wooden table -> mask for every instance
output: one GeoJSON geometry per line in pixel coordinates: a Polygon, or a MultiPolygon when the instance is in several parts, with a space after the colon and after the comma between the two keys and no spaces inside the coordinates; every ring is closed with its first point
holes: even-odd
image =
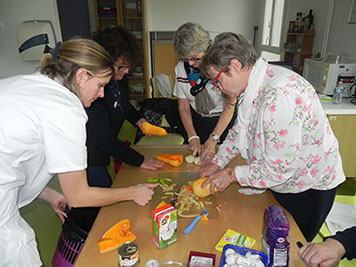
{"type": "MultiPolygon", "coordinates": [[[[262,251],[261,242],[264,209],[272,205],[278,205],[270,191],[257,195],[249,196],[243,195],[236,191],[240,188],[237,183],[231,185],[222,193],[217,193],[217,203],[220,207],[219,218],[211,219],[206,222],[199,222],[188,236],[183,231],[192,219],[178,219],[178,238],[177,242],[163,249],[159,250],[152,241],[152,224],[150,216],[152,205],[148,204],[142,208],[132,201],[122,202],[102,208],[95,222],[76,263],[76,267],[101,266],[118,266],[118,252],[114,251],[101,255],[96,242],[111,226],[124,219],[129,219],[131,223],[131,230],[137,237],[135,242],[139,247],[140,266],[144,266],[145,262],[150,259],[156,259],[161,262],[171,260],[187,262],[190,251],[195,251],[215,254],[218,267],[221,257],[221,253],[213,249],[228,228],[257,240],[253,249],[262,251]]],[[[157,177],[157,172],[148,171],[141,168],[133,167],[123,164],[114,182],[113,187],[124,187],[144,182],[148,177],[157,177]]],[[[289,213],[285,211],[288,217],[290,225],[290,267],[304,266],[297,253],[296,241],[306,242],[294,220],[289,213]]],[[[144,155],[154,156],[163,153],[188,155],[190,153],[186,145],[166,147],[136,146],[135,149],[144,155]]],[[[185,162],[179,167],[172,167],[166,164],[159,172],[196,172],[198,179],[199,166],[185,162]]],[[[241,158],[234,163],[242,164],[241,158]]]]}

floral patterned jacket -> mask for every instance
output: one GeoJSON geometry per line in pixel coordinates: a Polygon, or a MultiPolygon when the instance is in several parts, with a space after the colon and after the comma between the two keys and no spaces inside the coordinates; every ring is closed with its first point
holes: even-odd
{"type": "Polygon", "coordinates": [[[285,68],[265,63],[264,75],[251,72],[249,82],[260,78],[259,88],[246,88],[245,93],[249,90],[256,90],[252,103],[243,103],[239,108],[238,112],[244,112],[242,105],[250,105],[250,114],[247,119],[248,123],[246,127],[245,145],[247,153],[242,153],[240,145],[237,141],[240,130],[239,123],[235,122],[234,126],[230,131],[225,141],[220,147],[218,152],[212,161],[222,168],[240,153],[245,158],[247,165],[235,167],[235,174],[240,185],[261,188],[269,188],[274,191],[282,193],[299,193],[309,189],[326,190],[334,188],[345,180],[337,140],[334,135],[314,88],[301,76],[285,68]]]}

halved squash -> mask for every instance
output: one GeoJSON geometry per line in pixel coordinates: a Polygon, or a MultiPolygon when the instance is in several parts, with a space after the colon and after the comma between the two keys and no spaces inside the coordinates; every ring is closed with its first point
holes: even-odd
{"type": "Polygon", "coordinates": [[[163,154],[161,154],[156,156],[157,159],[164,162],[176,167],[180,166],[182,164],[183,160],[183,156],[181,155],[163,154]]]}
{"type": "Polygon", "coordinates": [[[112,238],[103,238],[99,240],[98,239],[97,243],[99,247],[100,252],[101,254],[112,251],[116,249],[120,246],[120,242],[112,238]]]}
{"type": "Polygon", "coordinates": [[[166,130],[160,127],[152,125],[152,124],[145,122],[143,122],[140,127],[141,131],[145,134],[152,135],[164,136],[168,134],[166,130]]]}
{"type": "MultiPolygon", "coordinates": [[[[199,197],[204,198],[210,195],[210,183],[203,188],[201,188],[201,186],[205,181],[208,178],[206,177],[195,180],[195,181],[192,182],[192,187],[194,194],[198,196],[199,197]]],[[[216,187],[214,189],[216,193],[218,191],[216,187]]]]}
{"type": "Polygon", "coordinates": [[[97,241],[101,254],[102,253],[108,252],[118,248],[120,246],[124,243],[127,242],[134,241],[136,238],[135,234],[134,234],[129,230],[131,230],[130,221],[126,219],[127,220],[123,220],[116,224],[112,227],[106,232],[104,234],[101,239],[97,241]]]}

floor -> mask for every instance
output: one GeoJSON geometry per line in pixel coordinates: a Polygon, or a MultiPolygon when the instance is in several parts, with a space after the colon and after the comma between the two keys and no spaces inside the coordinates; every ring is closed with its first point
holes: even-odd
{"type": "MultiPolygon", "coordinates": [[[[29,224],[34,230],[36,234],[36,238],[42,262],[44,267],[50,267],[53,254],[54,253],[61,230],[61,222],[59,218],[53,211],[50,205],[46,202],[37,198],[36,200],[21,209],[20,212],[23,217],[29,224]]],[[[57,177],[54,177],[50,183],[49,186],[56,190],[60,191],[59,183],[57,177]]]]}

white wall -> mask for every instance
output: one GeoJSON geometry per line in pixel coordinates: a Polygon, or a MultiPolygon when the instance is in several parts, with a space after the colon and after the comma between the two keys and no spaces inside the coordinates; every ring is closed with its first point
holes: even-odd
{"type": "Polygon", "coordinates": [[[213,37],[218,33],[226,31],[230,31],[243,34],[252,41],[253,39],[253,27],[258,25],[259,19],[258,12],[261,0],[188,0],[146,0],[147,16],[147,31],[174,31],[183,24],[190,21],[199,23],[207,30],[212,33],[213,37]]]}
{"type": "Polygon", "coordinates": [[[352,0],[334,0],[334,10],[331,22],[331,26],[330,31],[329,38],[327,46],[327,52],[340,52],[344,53],[346,57],[356,59],[356,24],[347,24],[351,7],[352,0]]]}
{"type": "Polygon", "coordinates": [[[57,40],[61,40],[61,35],[57,9],[56,0],[0,0],[0,78],[6,77],[19,74],[25,74],[34,72],[39,65],[39,61],[35,62],[22,62],[18,53],[17,34],[17,27],[25,21],[32,20],[49,20],[52,22],[55,32],[57,40]]]}

